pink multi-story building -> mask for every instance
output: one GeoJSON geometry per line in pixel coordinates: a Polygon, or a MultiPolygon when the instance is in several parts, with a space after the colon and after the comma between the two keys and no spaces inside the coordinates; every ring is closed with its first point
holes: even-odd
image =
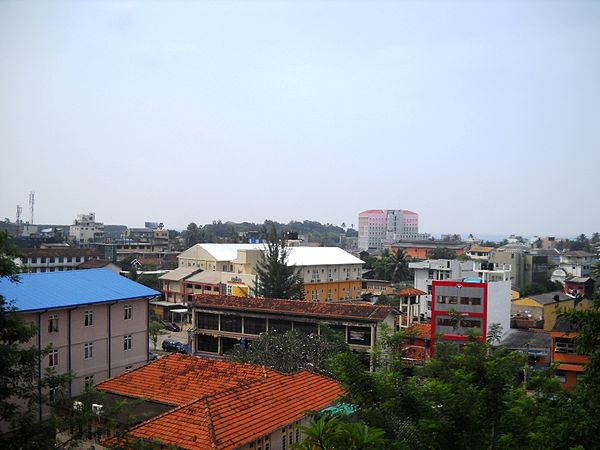
{"type": "MultiPolygon", "coordinates": [[[[18,312],[26,322],[32,323],[38,331],[28,345],[43,348],[51,346],[50,353],[39,361],[38,376],[42,376],[46,368],[54,368],[59,374],[71,372],[73,377],[67,389],[69,395],[76,396],[96,383],[146,363],[149,359],[148,312],[148,301],[161,293],[105,269],[90,269],[74,271],[20,274],[16,283],[5,277],[0,278],[0,294],[8,301],[12,301],[18,312]]],[[[41,403],[37,412],[41,420],[49,411],[41,403]]],[[[51,399],[55,392],[48,392],[51,399]]]]}
{"type": "Polygon", "coordinates": [[[402,240],[414,240],[419,239],[418,224],[418,214],[412,211],[406,210],[390,210],[374,209],[361,212],[359,215],[358,242],[358,249],[363,250],[374,249],[378,250],[384,248],[385,244],[390,244],[402,240]]]}

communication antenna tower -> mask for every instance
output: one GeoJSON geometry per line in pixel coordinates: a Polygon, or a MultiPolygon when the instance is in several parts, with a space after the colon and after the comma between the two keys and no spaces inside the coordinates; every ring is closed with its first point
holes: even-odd
{"type": "Polygon", "coordinates": [[[16,210],[16,235],[18,236],[20,235],[21,215],[22,211],[22,207],[19,205],[17,205],[16,210]]]}
{"type": "Polygon", "coordinates": [[[35,197],[35,193],[34,191],[30,191],[29,196],[30,220],[30,224],[33,225],[34,223],[34,209],[35,197]]]}

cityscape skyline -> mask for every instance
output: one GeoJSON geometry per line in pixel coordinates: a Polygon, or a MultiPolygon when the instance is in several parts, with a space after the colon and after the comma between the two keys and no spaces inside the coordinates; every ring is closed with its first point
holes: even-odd
{"type": "Polygon", "coordinates": [[[70,223],[77,214],[94,211],[102,222],[140,225],[151,219],[162,220],[174,229],[214,220],[262,222],[266,218],[281,221],[309,219],[356,226],[358,212],[373,208],[418,210],[424,232],[573,235],[598,228],[597,169],[600,165],[597,119],[600,114],[600,4],[591,2],[445,3],[285,3],[254,2],[247,4],[198,3],[2,2],[0,6],[0,139],[0,215],[14,219],[17,203],[26,209],[28,192],[36,191],[36,221],[70,223]]]}

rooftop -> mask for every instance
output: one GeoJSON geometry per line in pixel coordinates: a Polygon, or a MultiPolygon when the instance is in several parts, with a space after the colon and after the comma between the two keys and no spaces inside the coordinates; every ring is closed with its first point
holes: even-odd
{"type": "Polygon", "coordinates": [[[194,274],[200,270],[200,268],[194,267],[179,267],[159,277],[159,279],[163,280],[174,281],[180,281],[194,274]]]}
{"type": "Polygon", "coordinates": [[[558,301],[571,300],[573,299],[562,291],[556,291],[552,292],[540,294],[530,295],[528,297],[543,305],[557,303],[555,296],[558,296],[558,301]]]}
{"type": "Polygon", "coordinates": [[[289,375],[254,365],[234,363],[178,354],[174,354],[99,384],[98,389],[108,392],[127,386],[128,397],[147,398],[158,397],[169,400],[171,405],[178,404],[176,408],[148,420],[130,429],[127,438],[158,439],[161,443],[183,449],[232,449],[252,441],[282,426],[292,423],[304,416],[307,410],[320,410],[329,406],[344,393],[340,384],[332,379],[303,370],[289,375]]]}
{"type": "Polygon", "coordinates": [[[131,429],[128,436],[136,438],[159,439],[162,443],[184,449],[232,449],[255,440],[279,427],[292,423],[305,415],[307,410],[320,410],[331,405],[343,392],[341,386],[333,380],[304,370],[290,375],[273,372],[261,380],[212,395],[203,397],[189,404],[145,422],[131,429]]]}
{"type": "Polygon", "coordinates": [[[0,277],[0,295],[4,296],[8,301],[13,301],[16,308],[21,311],[31,311],[62,308],[81,305],[108,302],[138,298],[148,298],[161,295],[156,291],[106,269],[89,269],[70,271],[18,274],[19,282],[15,283],[5,277],[0,277]]]}
{"type": "Polygon", "coordinates": [[[427,339],[431,339],[431,323],[413,323],[406,331],[406,333],[413,336],[427,339]]]}
{"type": "MultiPolygon", "coordinates": [[[[362,264],[364,264],[363,261],[338,247],[288,247],[288,264],[297,266],[318,265],[362,264]]],[[[198,256],[198,250],[202,249],[208,253],[217,261],[234,261],[238,256],[238,251],[243,250],[265,250],[265,244],[229,244],[204,243],[197,244],[183,252],[180,256],[193,258],[198,256]]]]}
{"type": "Polygon", "coordinates": [[[510,349],[522,349],[526,347],[540,349],[549,349],[553,343],[549,333],[541,330],[537,331],[534,331],[511,328],[505,333],[498,345],[510,349]]]}
{"type": "Polygon", "coordinates": [[[107,266],[112,263],[110,261],[99,259],[90,259],[82,263],[77,266],[80,269],[86,269],[103,268],[107,266]]]}
{"type": "Polygon", "coordinates": [[[569,251],[564,253],[563,256],[570,257],[585,257],[590,258],[594,256],[593,254],[585,251],[575,250],[577,251],[569,251]]]}
{"type": "Polygon", "coordinates": [[[238,297],[219,295],[199,295],[194,298],[193,305],[196,307],[214,309],[224,309],[240,311],[257,312],[313,317],[378,321],[383,320],[395,311],[392,307],[362,303],[317,302],[309,301],[262,298],[238,297]]]}
{"type": "Polygon", "coordinates": [[[133,398],[146,398],[150,400],[176,406],[182,406],[200,397],[222,391],[254,380],[258,380],[266,376],[267,370],[260,366],[247,364],[235,363],[180,354],[172,354],[154,362],[102,382],[96,385],[96,389],[133,398]]]}
{"type": "Polygon", "coordinates": [[[18,250],[24,257],[67,257],[80,256],[99,257],[100,255],[97,249],[93,248],[65,247],[52,247],[50,248],[22,248],[18,250]]]}
{"type": "Polygon", "coordinates": [[[406,297],[417,296],[426,295],[427,293],[418,289],[414,288],[405,288],[401,290],[394,293],[394,295],[401,297],[406,297]]]}

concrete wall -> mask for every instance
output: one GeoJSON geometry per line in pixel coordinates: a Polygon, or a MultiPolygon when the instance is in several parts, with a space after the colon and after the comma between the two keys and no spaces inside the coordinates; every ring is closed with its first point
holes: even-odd
{"type": "Polygon", "coordinates": [[[487,283],[488,297],[488,306],[487,317],[488,331],[491,324],[495,323],[499,323],[502,327],[504,334],[510,329],[511,303],[511,287],[509,281],[497,281],[493,282],[487,283]]]}

